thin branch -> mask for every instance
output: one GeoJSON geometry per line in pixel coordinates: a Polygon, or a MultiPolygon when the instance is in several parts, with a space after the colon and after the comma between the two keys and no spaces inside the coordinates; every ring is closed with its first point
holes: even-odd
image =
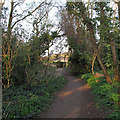
{"type": "Polygon", "coordinates": [[[27,15],[22,18],[18,20],[12,25],[11,29],[13,29],[13,28],[16,24],[22,20],[23,20],[29,16],[42,6],[44,3],[47,4],[46,2],[42,2],[40,5],[27,15]]]}
{"type": "Polygon", "coordinates": [[[2,2],[2,8],[5,3],[5,0],[2,2]]]}
{"type": "Polygon", "coordinates": [[[6,88],[5,84],[1,81],[3,80],[0,80],[0,81],[4,88],[6,88]]]}
{"type": "Polygon", "coordinates": [[[14,9],[17,5],[18,6],[24,3],[26,1],[22,1],[14,5],[14,9]]]}

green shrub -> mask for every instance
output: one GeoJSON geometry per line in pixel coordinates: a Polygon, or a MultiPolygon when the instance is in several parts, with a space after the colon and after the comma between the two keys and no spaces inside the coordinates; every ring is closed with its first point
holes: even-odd
{"type": "Polygon", "coordinates": [[[83,74],[82,77],[80,74],[81,79],[85,79],[85,80],[89,79],[92,75],[92,73],[85,73],[87,74],[83,74]]]}
{"type": "Polygon", "coordinates": [[[33,65],[28,71],[28,76],[26,81],[30,81],[25,83],[27,84],[21,85],[20,85],[17,87],[11,87],[7,89],[3,89],[3,118],[22,118],[31,117],[38,113],[40,114],[42,111],[49,107],[49,106],[53,99],[53,94],[57,91],[61,89],[64,85],[66,81],[65,80],[63,76],[57,76],[55,72],[55,69],[51,67],[47,67],[40,64],[36,64],[38,65],[33,65]]]}
{"type": "Polygon", "coordinates": [[[74,75],[77,75],[86,73],[91,71],[91,67],[90,69],[91,66],[88,59],[85,57],[86,56],[79,52],[74,52],[70,58],[69,61],[71,70],[74,75]]]}
{"type": "Polygon", "coordinates": [[[30,64],[28,61],[28,57],[24,48],[21,50],[19,50],[18,54],[13,60],[14,67],[13,68],[10,79],[13,87],[14,84],[14,86],[23,85],[24,85],[26,81],[25,80],[27,76],[26,77],[26,72],[28,68],[29,70],[30,64]]]}
{"type": "Polygon", "coordinates": [[[106,117],[110,118],[110,117],[114,118],[118,118],[120,116],[118,116],[120,112],[119,108],[118,103],[120,99],[118,98],[120,98],[120,94],[118,94],[118,91],[119,83],[115,81],[114,80],[112,84],[107,83],[105,79],[105,77],[95,78],[92,74],[88,73],[89,74],[84,74],[81,78],[86,80],[88,84],[91,88],[92,92],[95,97],[95,99],[97,102],[97,107],[100,109],[104,109],[104,110],[108,116],[106,117]]]}

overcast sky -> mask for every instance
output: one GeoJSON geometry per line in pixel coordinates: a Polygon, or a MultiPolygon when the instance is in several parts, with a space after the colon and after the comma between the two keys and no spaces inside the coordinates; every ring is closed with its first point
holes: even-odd
{"type": "MultiPolygon", "coordinates": [[[[57,26],[55,25],[59,24],[59,19],[56,15],[58,11],[57,12],[57,7],[56,7],[52,8],[52,9],[49,13],[49,19],[48,19],[50,23],[53,23],[54,25],[54,26],[53,30],[57,29],[57,26]]],[[[25,20],[23,22],[22,20],[22,25],[26,27],[24,28],[27,28],[27,31],[31,32],[32,31],[31,27],[32,29],[32,24],[28,24],[25,20]]],[[[54,54],[57,53],[61,51],[60,48],[57,52],[56,46],[58,45],[59,41],[57,43],[50,48],[50,52],[51,54],[51,50],[54,54]]],[[[66,0],[53,0],[55,2],[57,2],[56,6],[59,5],[63,6],[62,5],[64,6],[66,2],[66,0]]],[[[65,39],[61,42],[61,46],[63,43],[63,48],[62,52],[67,52],[68,48],[66,48],[64,47],[65,39]]],[[[36,6],[38,6],[37,2],[39,2],[39,0],[26,0],[26,3],[29,3],[35,1],[36,2],[36,6]]],[[[12,0],[6,0],[6,2],[5,6],[8,6],[10,9],[10,1],[12,0]]],[[[18,7],[17,10],[20,12],[18,13],[22,12],[21,9],[21,8],[18,7]]],[[[27,9],[26,8],[25,4],[24,6],[23,4],[22,9],[27,9]]],[[[86,2],[89,0],[84,0],[82,1],[86,2]]],[[[113,2],[111,2],[111,6],[113,6],[113,2]]],[[[68,1],[74,1],[72,0],[67,0],[68,1]]],[[[119,0],[115,0],[117,1],[119,0]]]]}
{"type": "MultiPolygon", "coordinates": [[[[57,12],[57,7],[53,7],[55,8],[52,8],[48,15],[49,15],[48,20],[49,22],[54,24],[54,26],[52,30],[56,30],[57,28],[56,24],[57,26],[59,22],[59,20],[56,15],[58,11],[57,12]]],[[[19,6],[21,7],[16,7],[16,11],[17,10],[19,14],[23,12],[22,11],[26,9],[27,8],[26,4],[28,4],[34,2],[37,4],[35,4],[37,8],[38,4],[36,3],[40,2],[43,0],[38,1],[40,0],[25,0],[25,3],[21,6],[23,7],[19,6]]],[[[32,29],[30,28],[33,28],[31,23],[30,25],[28,22],[25,21],[27,20],[23,20],[22,22],[23,28],[24,28],[28,31],[27,32],[31,33],[32,31],[32,29]]],[[[53,53],[55,54],[59,52],[61,52],[61,50],[59,49],[58,50],[55,48],[59,48],[57,46],[60,46],[57,44],[61,41],[59,40],[58,40],[55,45],[53,45],[50,49],[50,53],[54,52],[53,53]]],[[[56,6],[62,5],[61,6],[63,5],[64,6],[66,2],[66,0],[53,0],[53,2],[57,2],[56,6]]],[[[67,52],[67,48],[64,47],[65,39],[61,39],[64,40],[59,44],[63,47],[62,52],[67,52]]],[[[11,6],[10,5],[11,0],[5,0],[5,5],[3,5],[9,8],[9,11],[11,6]]],[[[26,19],[28,19],[29,22],[30,17],[26,19]]],[[[19,1],[17,0],[16,0],[14,1],[19,1]]],[[[47,0],[49,1],[51,0],[47,0]]],[[[31,22],[32,24],[32,21],[31,22]]]]}

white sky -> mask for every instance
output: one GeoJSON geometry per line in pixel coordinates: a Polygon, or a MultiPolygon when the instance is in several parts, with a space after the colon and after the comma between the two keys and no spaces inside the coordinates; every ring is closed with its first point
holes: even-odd
{"type": "MultiPolygon", "coordinates": [[[[68,51],[68,47],[64,47],[64,45],[66,41],[63,37],[62,39],[61,46],[63,47],[62,51],[60,50],[62,49],[58,49],[57,51],[56,46],[59,44],[60,40],[57,41],[55,45],[53,45],[50,49],[50,54],[53,50],[54,54],[60,53],[59,52],[63,52],[61,53],[66,52],[68,51]]],[[[59,24],[59,20],[57,19],[60,19],[56,17],[57,12],[58,12],[56,7],[54,7],[49,13],[49,20],[53,23],[57,25],[59,24]]],[[[65,5],[66,1],[67,0],[53,0],[56,2],[60,5],[65,5]]],[[[57,29],[57,26],[55,26],[54,29],[57,29]]],[[[57,4],[56,6],[58,6],[57,4]]]]}

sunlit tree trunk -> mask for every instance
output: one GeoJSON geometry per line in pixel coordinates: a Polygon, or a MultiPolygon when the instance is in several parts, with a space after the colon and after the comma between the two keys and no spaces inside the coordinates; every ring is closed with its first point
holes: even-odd
{"type": "Polygon", "coordinates": [[[49,49],[50,51],[49,45],[49,41],[48,44],[48,65],[50,61],[50,52],[49,49]]]}
{"type": "Polygon", "coordinates": [[[92,66],[92,73],[94,76],[94,66],[96,58],[96,54],[94,53],[93,57],[92,66]]]}
{"type": "Polygon", "coordinates": [[[11,0],[11,9],[9,19],[8,25],[8,29],[7,42],[7,48],[8,46],[7,50],[8,48],[7,52],[8,62],[6,63],[6,67],[7,81],[7,86],[8,88],[10,84],[10,80],[11,70],[12,72],[11,67],[11,54],[10,56],[11,52],[11,29],[12,31],[11,27],[13,18],[13,8],[14,4],[13,0],[11,0]]]}
{"type": "Polygon", "coordinates": [[[98,61],[103,71],[104,75],[105,76],[108,83],[112,83],[111,78],[108,73],[106,67],[104,65],[99,52],[98,48],[96,44],[96,41],[93,28],[94,28],[89,18],[86,16],[85,11],[85,7],[82,2],[80,3],[81,5],[80,4],[81,10],[80,8],[81,15],[84,21],[83,21],[86,25],[89,30],[90,33],[92,38],[91,41],[92,44],[95,52],[97,56],[98,61]]]}

